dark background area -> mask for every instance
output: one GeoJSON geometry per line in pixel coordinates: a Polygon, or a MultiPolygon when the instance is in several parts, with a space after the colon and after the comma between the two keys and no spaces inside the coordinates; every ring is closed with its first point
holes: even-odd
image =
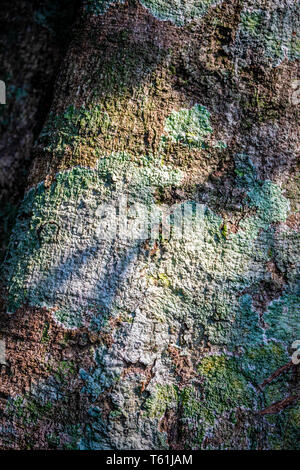
{"type": "Polygon", "coordinates": [[[78,2],[71,0],[56,0],[32,1],[20,0],[10,1],[1,2],[0,17],[0,79],[6,83],[6,105],[0,105],[0,261],[3,259],[10,232],[16,216],[18,205],[24,194],[28,172],[34,155],[33,146],[36,139],[39,134],[51,105],[57,71],[69,41],[72,26],[78,6],[78,2]]]}

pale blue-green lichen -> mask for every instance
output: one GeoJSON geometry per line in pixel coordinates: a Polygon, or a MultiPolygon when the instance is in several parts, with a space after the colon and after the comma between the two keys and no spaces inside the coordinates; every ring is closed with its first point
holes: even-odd
{"type": "Polygon", "coordinates": [[[205,140],[213,131],[213,130],[210,124],[210,113],[204,106],[197,104],[189,109],[181,109],[178,111],[172,111],[170,115],[166,120],[165,127],[164,129],[167,136],[175,143],[181,143],[190,147],[201,147],[205,146],[205,140]]]}
{"type": "Polygon", "coordinates": [[[298,285],[294,291],[295,292],[287,292],[279,298],[272,301],[264,315],[264,320],[267,324],[268,328],[266,331],[266,336],[271,339],[275,338],[279,341],[283,342],[283,344],[291,344],[300,337],[300,313],[299,309],[300,289],[298,285]]]}
{"type": "MultiPolygon", "coordinates": [[[[223,0],[174,0],[170,1],[166,0],[140,0],[140,3],[150,11],[152,15],[161,20],[166,21],[170,21],[178,26],[182,26],[191,21],[199,19],[208,11],[210,7],[215,6],[223,0]]],[[[111,5],[125,2],[121,0],[85,0],[85,7],[87,12],[94,14],[102,14],[106,12],[111,5]]]]}
{"type": "Polygon", "coordinates": [[[241,15],[241,22],[238,31],[236,43],[237,54],[240,56],[251,46],[252,51],[256,49],[259,54],[262,50],[264,57],[275,66],[279,65],[284,59],[292,61],[296,60],[300,58],[300,45],[299,29],[300,23],[299,2],[286,5],[278,5],[278,7],[268,10],[246,6],[241,15]]]}
{"type": "Polygon", "coordinates": [[[107,347],[96,349],[95,356],[96,368],[92,368],[89,372],[82,368],[79,372],[81,378],[84,382],[84,386],[81,392],[90,396],[93,401],[97,399],[103,392],[114,385],[120,380],[120,376],[122,371],[122,364],[119,360],[119,364],[114,364],[114,367],[109,367],[109,364],[106,364],[108,354],[107,347]]]}
{"type": "Polygon", "coordinates": [[[147,8],[156,17],[161,20],[166,20],[171,21],[178,26],[182,26],[191,21],[201,18],[211,7],[221,3],[221,0],[175,0],[171,1],[165,0],[141,0],[141,4],[147,8]]]}
{"type": "Polygon", "coordinates": [[[167,412],[180,410],[180,422],[184,429],[193,432],[189,439],[189,447],[201,448],[203,439],[207,432],[212,432],[214,428],[222,417],[231,413],[234,419],[236,408],[245,409],[254,412],[262,406],[267,406],[274,402],[276,398],[286,392],[286,384],[284,380],[280,380],[268,387],[264,396],[260,396],[259,392],[256,388],[264,379],[268,375],[283,363],[288,360],[288,356],[283,346],[272,343],[247,349],[247,341],[245,341],[245,349],[243,353],[235,356],[222,353],[209,355],[203,358],[198,367],[198,372],[202,379],[202,387],[192,385],[181,387],[174,385],[158,385],[154,393],[146,402],[147,417],[159,419],[167,412]],[[205,400],[201,400],[201,396],[205,396],[205,400]]]}
{"type": "MultiPolygon", "coordinates": [[[[80,315],[83,303],[89,309],[96,310],[101,297],[105,304],[104,297],[108,298],[107,289],[98,277],[97,271],[102,272],[106,279],[104,260],[110,254],[110,250],[105,254],[99,248],[102,242],[97,235],[97,229],[102,220],[101,204],[108,203],[117,206],[121,195],[129,195],[126,203],[133,204],[138,200],[146,206],[154,202],[153,193],[156,187],[178,185],[182,178],[181,172],[169,166],[164,165],[150,156],[143,159],[139,164],[132,162],[130,155],[124,154],[115,154],[99,160],[98,169],[77,168],[59,174],[48,192],[42,183],[27,193],[19,212],[20,217],[15,227],[5,265],[6,279],[9,286],[8,295],[8,310],[12,312],[26,301],[31,305],[38,306],[56,307],[56,316],[59,321],[70,327],[77,327],[81,324],[80,315]],[[82,302],[79,286],[81,277],[87,268],[88,262],[90,272],[90,300],[86,299],[82,302]],[[75,291],[70,292],[70,296],[64,297],[72,278],[75,291]],[[22,214],[32,213],[30,219],[23,220],[22,214]],[[71,305],[76,302],[77,317],[71,305]],[[61,250],[57,251],[57,243],[61,243],[61,250]],[[91,266],[95,263],[95,273],[91,266]]],[[[132,245],[132,254],[136,252],[136,247],[132,245]]],[[[126,248],[124,252],[124,263],[126,258],[126,248]]]]}
{"type": "MultiPolygon", "coordinates": [[[[164,385],[159,385],[148,400],[148,412],[158,419],[165,410],[180,409],[185,422],[194,432],[194,440],[188,442],[198,448],[207,432],[211,433],[222,416],[240,407],[255,411],[271,405],[288,394],[287,376],[280,379],[265,388],[265,393],[261,395],[258,386],[274,371],[289,361],[288,348],[299,333],[299,297],[296,293],[296,280],[291,279],[285,293],[272,302],[263,313],[264,324],[255,308],[250,294],[239,295],[243,290],[250,287],[254,294],[260,282],[271,280],[270,273],[263,267],[269,259],[269,247],[274,247],[274,232],[270,224],[284,221],[289,214],[289,205],[280,188],[270,181],[260,181],[251,160],[245,155],[236,155],[237,185],[246,190],[249,208],[255,209],[255,214],[244,218],[237,233],[229,233],[226,238],[216,237],[223,222],[221,218],[208,209],[204,215],[204,236],[192,254],[184,244],[173,246],[178,258],[173,266],[161,261],[159,265],[160,272],[164,269],[170,282],[164,286],[164,299],[157,303],[152,298],[152,309],[165,312],[170,325],[189,319],[193,331],[199,331],[200,338],[204,334],[212,345],[219,348],[219,354],[208,355],[200,364],[199,372],[205,379],[203,392],[206,402],[201,401],[198,390],[194,385],[179,391],[176,384],[172,394],[165,392],[165,399],[161,398],[164,385]],[[193,290],[197,283],[203,287],[200,291],[193,290]],[[288,293],[289,288],[295,291],[294,296],[288,293]],[[193,263],[193,258],[198,260],[197,268],[193,263]],[[195,435],[195,422],[197,422],[197,431],[195,435]],[[184,401],[185,394],[190,398],[184,401]]],[[[299,265],[299,258],[294,261],[299,265]]],[[[287,246],[280,247],[286,251],[287,246]]]]}
{"type": "MultiPolygon", "coordinates": [[[[245,191],[245,211],[236,233],[224,232],[225,219],[207,207],[203,210],[202,235],[191,233],[191,240],[182,240],[172,236],[159,240],[164,254],[153,258],[139,254],[140,244],[118,244],[96,239],[94,230],[102,215],[97,212],[99,201],[110,204],[121,195],[128,194],[130,204],[140,200],[147,205],[155,202],[154,188],[181,185],[183,174],[171,165],[163,165],[160,156],[145,155],[138,161],[129,154],[121,152],[103,156],[95,169],[77,167],[56,175],[56,180],[48,191],[42,183],[27,194],[21,207],[5,266],[5,274],[9,288],[9,312],[26,302],[30,305],[57,309],[53,313],[66,327],[73,328],[83,324],[100,332],[105,328],[101,317],[122,312],[132,315],[133,321],[114,334],[115,345],[99,347],[94,354],[95,365],[89,369],[82,366],[79,375],[84,384],[82,391],[93,402],[112,388],[111,398],[118,416],[122,415],[130,438],[119,430],[121,420],[112,414],[109,424],[105,423],[100,409],[93,407],[89,410],[93,421],[78,447],[83,448],[134,448],[138,439],[138,445],[145,449],[154,442],[161,448],[165,448],[164,435],[157,430],[159,421],[169,409],[175,411],[180,407],[183,422],[191,430],[198,427],[188,445],[201,447],[205,434],[213,431],[223,417],[239,408],[257,411],[287,393],[287,380],[280,380],[268,387],[264,395],[258,397],[258,384],[289,359],[287,350],[297,326],[299,300],[296,296],[296,276],[289,276],[286,288],[278,290],[278,298],[265,308],[261,318],[254,306],[252,295],[258,292],[261,284],[273,280],[266,264],[273,257],[281,260],[282,270],[288,263],[286,252],[295,239],[292,232],[285,247],[278,238],[274,225],[285,221],[289,213],[289,204],[280,187],[271,181],[262,181],[258,178],[255,167],[247,155],[240,154],[235,157],[236,186],[245,191]],[[173,339],[182,354],[188,354],[192,335],[199,345],[204,339],[215,349],[201,360],[197,371],[203,382],[202,390],[193,383],[183,388],[178,386],[177,377],[170,365],[166,348],[170,340],[168,328],[177,328],[177,335],[173,339]],[[120,379],[124,366],[120,353],[128,364],[152,365],[158,357],[160,376],[149,384],[150,398],[146,400],[137,431],[136,416],[142,405],[137,382],[129,373],[120,379]],[[188,332],[178,338],[181,325],[186,323],[188,332]],[[200,392],[204,394],[206,401],[201,401],[200,392]],[[153,325],[159,330],[153,334],[153,325]]],[[[195,107],[192,112],[199,111],[207,117],[205,109],[195,107]]],[[[206,133],[210,124],[204,119],[206,133]]],[[[197,142],[204,138],[200,131],[197,142]]],[[[294,262],[298,267],[299,261],[296,255],[294,262]]]]}

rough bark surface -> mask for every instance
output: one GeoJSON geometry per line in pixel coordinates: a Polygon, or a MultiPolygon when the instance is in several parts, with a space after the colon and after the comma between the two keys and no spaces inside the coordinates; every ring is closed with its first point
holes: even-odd
{"type": "Polygon", "coordinates": [[[57,78],[51,108],[32,151],[33,163],[2,267],[2,310],[0,318],[1,338],[6,354],[0,372],[0,447],[7,449],[292,449],[299,448],[299,367],[291,359],[293,342],[300,339],[299,324],[299,110],[297,90],[300,52],[299,5],[292,0],[248,1],[176,0],[104,1],[83,1],[73,28],[72,36],[57,78]]]}

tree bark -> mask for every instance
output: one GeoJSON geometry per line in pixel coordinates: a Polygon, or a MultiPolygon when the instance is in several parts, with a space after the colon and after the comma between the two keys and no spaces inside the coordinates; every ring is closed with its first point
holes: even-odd
{"type": "Polygon", "coordinates": [[[299,138],[298,117],[299,53],[299,11],[295,3],[283,0],[221,1],[88,0],[81,4],[72,32],[72,37],[55,82],[52,106],[32,152],[33,162],[27,187],[9,243],[2,268],[2,309],[0,321],[2,348],[0,398],[2,405],[0,447],[4,449],[299,449],[299,368],[295,361],[290,364],[294,341],[299,340],[299,138]]]}

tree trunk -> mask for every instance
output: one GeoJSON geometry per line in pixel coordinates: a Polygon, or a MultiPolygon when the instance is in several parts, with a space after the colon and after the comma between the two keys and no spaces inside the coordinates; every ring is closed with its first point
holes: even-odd
{"type": "Polygon", "coordinates": [[[57,77],[50,112],[32,152],[33,162],[26,190],[3,262],[3,309],[1,316],[0,447],[6,449],[292,449],[299,448],[299,362],[296,349],[299,333],[299,130],[296,125],[298,116],[299,34],[299,13],[295,3],[283,0],[221,1],[88,0],[82,3],[72,30],[72,38],[57,77]]]}

